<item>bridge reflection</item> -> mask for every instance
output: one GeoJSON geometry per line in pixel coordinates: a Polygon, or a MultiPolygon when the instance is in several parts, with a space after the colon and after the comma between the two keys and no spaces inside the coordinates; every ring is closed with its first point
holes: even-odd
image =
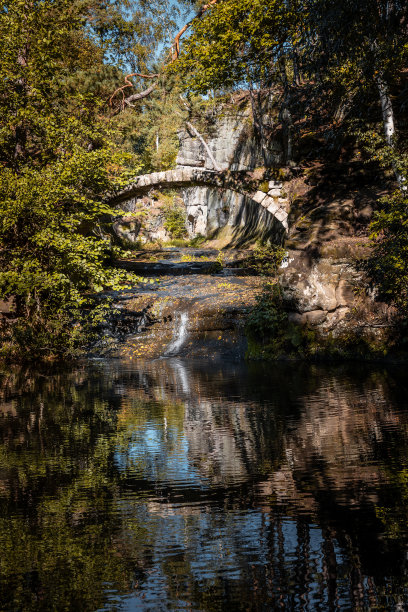
{"type": "Polygon", "coordinates": [[[82,609],[192,609],[196,610],[335,609],[403,609],[408,601],[406,592],[408,424],[406,373],[368,368],[229,364],[163,359],[133,364],[110,360],[66,372],[11,372],[4,376],[0,426],[0,484],[2,568],[0,594],[4,609],[68,609],[80,600],[82,609]]]}

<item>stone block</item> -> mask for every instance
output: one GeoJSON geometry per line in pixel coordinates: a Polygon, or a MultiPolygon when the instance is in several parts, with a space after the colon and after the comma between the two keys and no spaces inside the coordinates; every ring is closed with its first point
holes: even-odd
{"type": "Polygon", "coordinates": [[[184,167],[183,168],[178,170],[178,172],[180,172],[181,179],[183,182],[187,182],[191,180],[191,175],[192,177],[193,172],[192,168],[184,167]]]}
{"type": "Polygon", "coordinates": [[[273,188],[268,191],[268,195],[271,197],[277,197],[281,196],[281,189],[279,188],[273,188]]]}
{"type": "Polygon", "coordinates": [[[204,159],[200,160],[193,159],[191,158],[178,156],[176,161],[178,166],[200,167],[204,167],[204,159]]]}
{"type": "Polygon", "coordinates": [[[270,182],[269,180],[269,189],[281,189],[283,185],[282,182],[278,181],[271,180],[270,182]]]}
{"type": "Polygon", "coordinates": [[[185,170],[182,168],[178,168],[175,170],[171,171],[173,177],[173,181],[174,181],[178,183],[183,182],[185,179],[185,170]]]}
{"type": "Polygon", "coordinates": [[[266,196],[261,203],[261,206],[265,208],[267,208],[272,205],[274,204],[274,199],[267,196],[266,196]]]}
{"type": "Polygon", "coordinates": [[[265,193],[261,191],[257,191],[252,197],[253,200],[260,204],[261,204],[263,200],[267,197],[265,193]]]}
{"type": "Polygon", "coordinates": [[[296,312],[289,312],[288,315],[288,321],[292,323],[298,324],[298,325],[302,324],[302,315],[296,312]]]}
{"type": "Polygon", "coordinates": [[[279,209],[275,214],[275,216],[278,220],[282,222],[287,220],[288,216],[286,212],[281,209],[279,209]]]}
{"type": "Polygon", "coordinates": [[[273,203],[269,205],[267,209],[269,213],[270,213],[275,216],[279,209],[278,205],[275,203],[273,203]]]}
{"type": "Polygon", "coordinates": [[[335,329],[347,316],[350,312],[350,309],[347,307],[339,307],[335,311],[328,313],[327,317],[324,323],[324,328],[328,331],[335,329]]]}
{"type": "Polygon", "coordinates": [[[336,289],[338,282],[338,276],[331,261],[322,259],[318,260],[314,259],[308,252],[290,251],[289,256],[289,266],[281,271],[281,283],[284,288],[288,288],[292,292],[297,305],[298,311],[303,313],[318,310],[322,310],[330,312],[336,309],[337,305],[336,293],[336,289]]]}
{"type": "Polygon", "coordinates": [[[301,315],[301,324],[308,324],[312,326],[316,326],[322,324],[326,320],[328,312],[323,310],[317,310],[313,311],[308,311],[301,315]]]}
{"type": "Polygon", "coordinates": [[[130,216],[125,216],[118,219],[113,223],[112,228],[115,235],[118,241],[125,247],[128,242],[134,243],[136,242],[141,226],[140,220],[130,216]]]}

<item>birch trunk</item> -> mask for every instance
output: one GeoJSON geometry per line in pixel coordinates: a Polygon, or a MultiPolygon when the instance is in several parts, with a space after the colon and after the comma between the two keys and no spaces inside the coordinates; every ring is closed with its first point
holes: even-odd
{"type": "MultiPolygon", "coordinates": [[[[379,93],[382,111],[385,138],[387,145],[394,149],[395,145],[394,141],[396,133],[393,108],[391,99],[389,93],[388,87],[383,74],[380,71],[375,74],[375,79],[379,93]]],[[[393,168],[398,184],[403,191],[407,191],[406,178],[397,170],[395,163],[393,163],[393,168]]]]}
{"type": "Polygon", "coordinates": [[[287,164],[292,160],[292,125],[293,123],[289,105],[290,97],[290,90],[286,72],[286,68],[284,64],[281,67],[281,76],[284,87],[284,98],[279,116],[282,126],[282,131],[284,163],[287,164]]]}

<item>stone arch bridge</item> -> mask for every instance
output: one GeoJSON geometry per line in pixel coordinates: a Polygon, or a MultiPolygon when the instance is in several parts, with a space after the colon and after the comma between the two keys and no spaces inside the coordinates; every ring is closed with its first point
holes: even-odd
{"type": "Polygon", "coordinates": [[[288,199],[282,196],[282,183],[277,181],[264,181],[261,186],[267,189],[261,190],[259,186],[259,181],[254,180],[248,173],[228,171],[218,172],[192,167],[185,166],[174,170],[159,172],[137,176],[125,187],[118,192],[109,194],[108,201],[115,205],[146,193],[155,188],[179,188],[197,186],[211,187],[225,191],[229,190],[234,191],[248,198],[264,209],[266,213],[272,215],[280,225],[283,233],[288,232],[288,199]]]}

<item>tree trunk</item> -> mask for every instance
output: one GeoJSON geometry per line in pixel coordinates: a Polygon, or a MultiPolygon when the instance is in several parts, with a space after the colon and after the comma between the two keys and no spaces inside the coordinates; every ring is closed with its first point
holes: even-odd
{"type": "Polygon", "coordinates": [[[285,100],[280,115],[282,126],[283,139],[284,157],[284,161],[287,165],[292,159],[293,152],[292,145],[292,116],[285,100]]]}
{"type": "MultiPolygon", "coordinates": [[[[28,84],[24,75],[24,70],[27,66],[28,61],[29,43],[27,40],[25,47],[18,52],[17,62],[22,70],[22,76],[16,81],[16,90],[20,98],[27,99],[29,92],[28,84]]],[[[17,162],[26,156],[26,147],[28,136],[28,132],[26,124],[24,120],[23,120],[14,127],[15,146],[14,147],[14,158],[17,162]]]]}
{"type": "Polygon", "coordinates": [[[150,87],[145,90],[144,91],[133,94],[124,99],[124,104],[128,106],[132,106],[133,102],[135,102],[144,98],[150,95],[156,88],[158,84],[157,83],[153,83],[150,87]]]}
{"type": "Polygon", "coordinates": [[[299,67],[299,63],[298,54],[296,48],[294,48],[292,53],[293,73],[293,83],[295,86],[299,86],[301,82],[301,79],[299,67]]]}
{"type": "MultiPolygon", "coordinates": [[[[388,87],[383,74],[380,70],[375,73],[375,79],[379,93],[382,111],[385,139],[388,146],[395,150],[395,137],[396,133],[394,115],[392,103],[389,93],[388,87]]],[[[407,190],[406,179],[399,171],[393,162],[393,167],[396,178],[401,190],[405,191],[407,190]]]]}
{"type": "Polygon", "coordinates": [[[202,136],[198,131],[190,122],[186,122],[186,125],[190,130],[200,141],[204,147],[214,167],[214,168],[217,172],[221,172],[222,170],[215,159],[208,145],[202,136]]]}
{"type": "Polygon", "coordinates": [[[261,146],[262,156],[265,167],[268,167],[268,150],[264,130],[262,114],[262,104],[259,97],[259,93],[257,96],[257,100],[255,100],[253,87],[251,85],[249,89],[254,124],[255,132],[258,137],[261,146]]]}
{"type": "Polygon", "coordinates": [[[282,138],[284,161],[285,165],[292,160],[292,126],[293,122],[289,106],[290,94],[290,90],[286,72],[286,68],[283,64],[281,67],[281,75],[284,88],[284,97],[279,117],[282,125],[282,138]]]}

